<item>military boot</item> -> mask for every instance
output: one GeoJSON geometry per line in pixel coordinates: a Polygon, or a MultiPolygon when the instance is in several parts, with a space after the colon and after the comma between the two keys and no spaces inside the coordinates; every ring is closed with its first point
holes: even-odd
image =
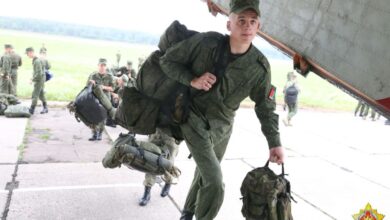
{"type": "Polygon", "coordinates": [[[43,102],[43,108],[41,112],[40,113],[40,114],[44,114],[48,113],[48,109],[47,104],[46,102],[43,102]]]}
{"type": "Polygon", "coordinates": [[[97,132],[96,140],[100,141],[101,139],[102,141],[102,131],[98,131],[100,132],[97,132]]]}
{"type": "Polygon", "coordinates": [[[181,216],[180,219],[181,220],[192,220],[194,215],[195,214],[189,211],[183,211],[181,216]]]}
{"type": "Polygon", "coordinates": [[[29,113],[32,115],[33,115],[35,110],[35,106],[31,106],[29,109],[29,113]]]}
{"type": "Polygon", "coordinates": [[[151,195],[151,187],[147,186],[145,186],[145,189],[143,197],[139,200],[139,204],[140,206],[144,206],[148,204],[147,203],[150,201],[151,195]]]}
{"type": "Polygon", "coordinates": [[[92,141],[98,140],[97,139],[97,132],[94,131],[92,137],[87,140],[92,141]]]}
{"type": "Polygon", "coordinates": [[[169,193],[171,185],[171,184],[166,183],[162,189],[161,194],[160,193],[161,197],[166,197],[169,193]]]}

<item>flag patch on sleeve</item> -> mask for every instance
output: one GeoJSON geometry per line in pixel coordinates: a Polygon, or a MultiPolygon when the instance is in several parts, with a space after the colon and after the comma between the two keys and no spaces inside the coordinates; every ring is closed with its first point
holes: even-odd
{"type": "Polygon", "coordinates": [[[275,86],[271,85],[270,91],[269,91],[268,95],[268,99],[273,100],[275,100],[276,88],[275,86]]]}

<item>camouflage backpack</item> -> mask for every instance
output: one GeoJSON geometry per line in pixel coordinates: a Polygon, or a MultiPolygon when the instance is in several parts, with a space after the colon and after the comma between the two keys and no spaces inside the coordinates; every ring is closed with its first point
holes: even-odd
{"type": "Polygon", "coordinates": [[[296,201],[291,197],[290,183],[284,176],[284,166],[282,163],[282,174],[276,175],[268,166],[269,162],[268,160],[264,167],[257,168],[249,172],[244,179],[241,186],[241,191],[243,204],[242,211],[243,216],[248,220],[292,220],[293,218],[291,212],[291,200],[296,201]]]}
{"type": "Polygon", "coordinates": [[[102,161],[103,166],[106,168],[113,168],[120,167],[122,164],[128,168],[137,170],[146,173],[157,175],[169,175],[176,178],[181,174],[180,170],[174,166],[173,162],[167,159],[169,153],[168,149],[162,148],[153,143],[146,141],[136,141],[133,134],[123,134],[121,133],[114,143],[112,148],[108,151],[102,161]]]}
{"type": "Polygon", "coordinates": [[[4,115],[4,113],[9,105],[13,105],[17,104],[17,98],[13,95],[2,93],[0,93],[0,115],[4,115]]]}

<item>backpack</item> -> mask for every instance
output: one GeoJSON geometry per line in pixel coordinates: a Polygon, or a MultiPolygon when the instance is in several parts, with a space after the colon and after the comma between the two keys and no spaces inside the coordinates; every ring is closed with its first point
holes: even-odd
{"type": "Polygon", "coordinates": [[[31,115],[29,111],[29,107],[21,105],[9,105],[4,112],[4,115],[9,118],[16,118],[25,117],[29,118],[31,115]]]}
{"type": "Polygon", "coordinates": [[[297,88],[294,82],[294,84],[288,87],[285,91],[285,99],[286,103],[291,104],[295,104],[297,101],[298,94],[299,92],[297,88]]]}
{"type": "Polygon", "coordinates": [[[104,106],[100,103],[99,99],[94,95],[92,85],[89,85],[82,90],[76,97],[75,101],[70,102],[67,107],[71,113],[74,112],[76,120],[79,122],[81,121],[90,128],[104,121],[107,117],[107,111],[104,106]]]}
{"type": "Polygon", "coordinates": [[[125,134],[121,133],[114,143],[112,148],[108,151],[102,161],[103,167],[108,168],[113,168],[120,167],[122,164],[128,168],[155,175],[170,175],[177,178],[181,173],[179,169],[173,165],[173,161],[168,160],[169,151],[158,146],[153,143],[146,141],[136,141],[133,134],[125,134]]]}
{"type": "Polygon", "coordinates": [[[247,220],[292,220],[293,218],[291,212],[291,199],[295,201],[291,195],[290,183],[284,176],[284,166],[282,163],[282,174],[276,175],[268,166],[269,162],[268,160],[264,167],[257,168],[247,173],[243,181],[240,189],[242,197],[243,205],[241,212],[247,220]]]}
{"type": "MultiPolygon", "coordinates": [[[[176,44],[197,34],[198,32],[190,30],[175,20],[166,30],[161,37],[158,45],[159,49],[151,54],[142,65],[137,75],[136,82],[136,89],[125,89],[123,99],[118,108],[116,113],[115,120],[118,124],[132,132],[139,134],[151,134],[155,133],[157,127],[166,128],[171,132],[168,134],[178,140],[182,140],[183,138],[178,125],[186,122],[189,112],[189,108],[191,101],[190,88],[176,81],[169,78],[162,70],[159,63],[160,58],[165,54],[166,50],[176,44]]],[[[220,44],[220,49],[228,44],[224,42],[220,44]]],[[[220,56],[217,63],[222,63],[220,56]]]]}

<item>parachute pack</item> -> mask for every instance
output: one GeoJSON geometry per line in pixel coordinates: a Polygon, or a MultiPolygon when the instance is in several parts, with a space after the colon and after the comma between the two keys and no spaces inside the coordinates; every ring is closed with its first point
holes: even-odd
{"type": "Polygon", "coordinates": [[[143,172],[156,175],[170,175],[176,178],[180,175],[180,170],[172,164],[174,163],[167,159],[169,152],[167,149],[163,149],[156,145],[150,142],[140,141],[136,141],[133,134],[120,134],[118,138],[115,141],[110,151],[108,151],[102,161],[103,166],[106,168],[113,168],[120,167],[122,164],[128,167],[128,168],[137,170],[143,172]]]}
{"type": "Polygon", "coordinates": [[[243,216],[248,220],[293,220],[291,209],[291,200],[295,201],[292,197],[290,183],[285,177],[284,166],[282,163],[282,174],[276,175],[268,166],[270,161],[267,161],[266,165],[248,172],[242,183],[240,190],[241,190],[243,204],[242,211],[243,216]]]}

